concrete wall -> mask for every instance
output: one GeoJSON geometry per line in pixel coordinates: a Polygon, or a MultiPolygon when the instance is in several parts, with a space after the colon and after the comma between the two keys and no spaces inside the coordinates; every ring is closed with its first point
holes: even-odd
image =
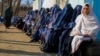
{"type": "Polygon", "coordinates": [[[74,9],[76,5],[80,5],[84,4],[84,0],[68,0],[68,4],[69,2],[71,4],[74,9]]]}
{"type": "Polygon", "coordinates": [[[58,4],[62,10],[65,5],[67,1],[68,0],[36,0],[34,1],[33,2],[33,10],[40,9],[41,7],[46,8],[50,8],[56,4],[58,4]]]}
{"type": "Polygon", "coordinates": [[[68,0],[60,0],[60,1],[59,5],[61,9],[63,9],[68,0]]]}
{"type": "Polygon", "coordinates": [[[44,0],[44,2],[43,7],[48,8],[52,7],[54,4],[58,4],[59,5],[61,9],[63,9],[67,1],[68,0],[44,0]]]}
{"type": "Polygon", "coordinates": [[[44,0],[44,2],[42,6],[44,8],[49,8],[53,7],[56,3],[56,0],[44,0]]]}
{"type": "Polygon", "coordinates": [[[34,0],[36,1],[33,1],[33,10],[39,9],[38,6],[38,0],[34,0]]]}
{"type": "Polygon", "coordinates": [[[42,7],[44,0],[38,0],[38,9],[40,10],[42,7]]]}

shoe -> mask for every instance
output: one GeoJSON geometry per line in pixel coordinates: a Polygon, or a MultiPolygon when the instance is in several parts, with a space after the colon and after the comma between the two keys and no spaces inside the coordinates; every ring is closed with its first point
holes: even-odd
{"type": "Polygon", "coordinates": [[[26,35],[31,36],[31,34],[27,33],[26,34],[26,35]]]}
{"type": "Polygon", "coordinates": [[[29,42],[35,42],[35,40],[33,39],[29,42]]]}

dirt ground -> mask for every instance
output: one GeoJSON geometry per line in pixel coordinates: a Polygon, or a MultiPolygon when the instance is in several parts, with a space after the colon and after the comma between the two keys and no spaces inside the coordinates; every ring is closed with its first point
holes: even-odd
{"type": "MultiPolygon", "coordinates": [[[[28,42],[30,41],[30,37],[28,36],[20,30],[18,30],[18,29],[14,27],[10,27],[10,29],[7,29],[5,32],[5,28],[4,25],[0,24],[0,56],[56,56],[56,54],[50,53],[45,53],[41,51],[39,47],[41,45],[38,43],[32,43],[28,42]]],[[[96,41],[95,44],[96,45],[94,45],[88,49],[90,50],[88,51],[90,55],[88,56],[100,56],[100,41],[96,41]]]]}
{"type": "Polygon", "coordinates": [[[25,36],[25,32],[24,34],[23,32],[19,30],[14,27],[10,27],[10,29],[7,29],[5,32],[5,28],[4,25],[0,24],[0,56],[56,56],[52,54],[53,55],[41,52],[40,48],[39,47],[40,44],[38,43],[32,43],[28,42],[30,41],[30,37],[26,35],[25,36]]]}

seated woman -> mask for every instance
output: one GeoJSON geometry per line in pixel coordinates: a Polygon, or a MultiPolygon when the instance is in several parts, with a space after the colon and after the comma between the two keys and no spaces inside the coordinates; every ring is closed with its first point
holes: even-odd
{"type": "Polygon", "coordinates": [[[71,47],[72,49],[71,54],[74,56],[79,56],[80,52],[81,54],[81,56],[89,56],[85,53],[87,53],[87,49],[90,44],[96,39],[96,36],[99,30],[99,25],[98,21],[96,17],[93,13],[92,9],[90,5],[86,3],[86,5],[85,3],[82,7],[81,14],[77,17],[75,22],[76,24],[72,31],[71,30],[70,36],[74,36],[73,41],[72,39],[71,47]]]}

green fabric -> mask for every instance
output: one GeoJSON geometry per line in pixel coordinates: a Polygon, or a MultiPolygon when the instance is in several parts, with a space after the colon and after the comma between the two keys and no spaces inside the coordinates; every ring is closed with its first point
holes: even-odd
{"type": "Polygon", "coordinates": [[[6,8],[4,12],[4,18],[7,16],[12,16],[13,15],[12,10],[12,8],[10,6],[6,8]]]}
{"type": "Polygon", "coordinates": [[[4,16],[4,24],[6,24],[8,20],[7,21],[7,17],[11,18],[13,15],[12,9],[9,5],[5,10],[4,13],[3,18],[4,16]]]}

